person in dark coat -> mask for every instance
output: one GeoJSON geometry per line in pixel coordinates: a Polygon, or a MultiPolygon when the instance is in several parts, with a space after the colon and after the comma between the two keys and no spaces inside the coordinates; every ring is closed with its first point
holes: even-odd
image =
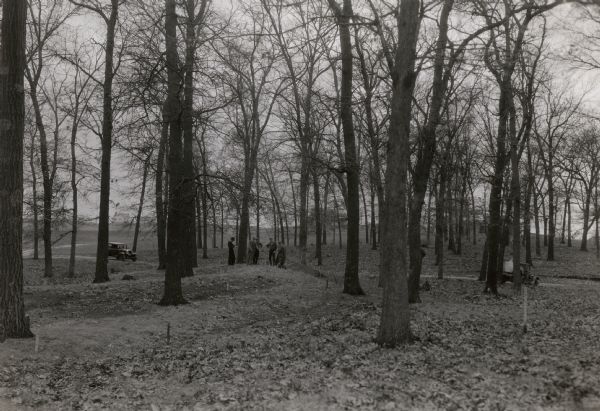
{"type": "Polygon", "coordinates": [[[280,242],[278,247],[277,250],[276,259],[276,263],[278,268],[286,268],[285,264],[286,260],[286,250],[285,246],[283,242],[280,242]]]}
{"type": "Polygon", "coordinates": [[[269,260],[269,265],[274,266],[276,265],[276,257],[277,243],[270,238],[270,240],[268,244],[267,245],[269,260]]]}
{"type": "Polygon", "coordinates": [[[228,260],[228,265],[235,265],[235,247],[234,243],[235,239],[236,238],[232,237],[231,238],[228,242],[229,255],[228,260]]]}

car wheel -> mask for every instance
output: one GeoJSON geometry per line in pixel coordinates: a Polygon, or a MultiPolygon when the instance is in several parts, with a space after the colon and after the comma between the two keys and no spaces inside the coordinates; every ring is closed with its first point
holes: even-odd
{"type": "Polygon", "coordinates": [[[125,256],[121,254],[117,256],[117,259],[121,261],[124,261],[125,260],[125,256]]]}
{"type": "Polygon", "coordinates": [[[131,259],[134,263],[137,259],[136,257],[132,257],[131,259]]]}

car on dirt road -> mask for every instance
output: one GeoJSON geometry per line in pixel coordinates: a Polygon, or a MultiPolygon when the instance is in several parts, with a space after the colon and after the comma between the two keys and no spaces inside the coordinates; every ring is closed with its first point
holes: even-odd
{"type": "Polygon", "coordinates": [[[127,245],[123,243],[109,242],[108,245],[108,253],[109,257],[114,257],[119,260],[124,261],[128,259],[133,260],[131,261],[136,261],[137,258],[136,253],[129,249],[127,245]]]}

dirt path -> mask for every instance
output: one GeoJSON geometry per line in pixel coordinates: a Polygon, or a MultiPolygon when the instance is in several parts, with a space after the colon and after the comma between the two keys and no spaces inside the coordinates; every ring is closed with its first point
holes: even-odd
{"type": "MultiPolygon", "coordinates": [[[[33,256],[34,249],[32,248],[30,249],[24,249],[23,252],[23,256],[24,258],[28,258],[33,256]]],[[[70,243],[65,245],[54,245],[52,248],[53,251],[59,249],[66,249],[71,247],[70,243]]],[[[85,246],[89,245],[89,243],[78,243],[75,247],[85,246]]],[[[40,258],[42,258],[44,254],[43,253],[43,248],[41,248],[40,251],[40,258]]],[[[76,255],[77,258],[88,257],[86,256],[82,256],[76,255]]],[[[69,258],[70,257],[68,254],[67,256],[61,256],[69,258]]],[[[53,254],[53,258],[56,257],[60,257],[58,256],[54,256],[53,254]]]]}

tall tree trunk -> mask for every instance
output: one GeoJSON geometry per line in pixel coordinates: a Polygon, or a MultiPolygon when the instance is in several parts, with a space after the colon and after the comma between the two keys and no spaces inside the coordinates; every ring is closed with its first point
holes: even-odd
{"type": "Polygon", "coordinates": [[[75,276],[75,259],[77,242],[78,226],[78,196],[77,173],[76,138],[77,140],[78,109],[76,106],[71,132],[70,148],[71,160],[70,180],[72,195],[72,212],[71,235],[70,253],[69,262],[67,273],[67,276],[71,278],[75,276]]]}
{"type": "Polygon", "coordinates": [[[225,225],[224,216],[224,209],[222,199],[221,201],[221,226],[220,224],[221,238],[220,247],[221,249],[224,248],[224,223],[225,225]]]}
{"type": "Polygon", "coordinates": [[[545,196],[544,198],[543,196],[541,205],[542,211],[542,215],[544,227],[543,234],[543,245],[545,248],[548,244],[548,219],[546,213],[546,205],[545,196]]]}
{"type": "Polygon", "coordinates": [[[186,221],[182,205],[185,196],[184,189],[185,170],[182,166],[183,158],[183,149],[181,115],[182,106],[178,95],[183,81],[179,67],[179,61],[177,47],[177,17],[175,0],[165,0],[166,8],[165,28],[168,89],[166,117],[169,123],[169,146],[168,159],[169,189],[167,233],[167,264],[165,276],[164,293],[159,305],[177,305],[186,303],[182,293],[181,278],[185,270],[186,241],[184,225],[186,221]]]}
{"type": "Polygon", "coordinates": [[[257,169],[256,171],[256,238],[259,243],[260,241],[260,193],[259,178],[259,174],[257,169]]]}
{"type": "Polygon", "coordinates": [[[596,185],[595,192],[595,213],[596,217],[595,228],[595,238],[596,258],[600,260],[600,231],[599,227],[600,221],[600,202],[599,189],[596,185]]]}
{"type": "Polygon", "coordinates": [[[281,231],[284,227],[278,223],[280,223],[279,216],[279,208],[274,204],[273,203],[274,209],[273,207],[273,211],[274,227],[273,225],[274,233],[274,240],[277,244],[278,243],[285,240],[284,239],[280,234],[280,229],[281,231]]]}
{"type": "Polygon", "coordinates": [[[347,195],[347,229],[346,256],[343,293],[354,295],[365,295],[360,285],[358,272],[359,266],[359,235],[360,213],[359,184],[360,180],[353,120],[352,105],[352,97],[353,59],[350,29],[351,16],[353,15],[351,0],[344,0],[341,9],[334,0],[330,0],[329,3],[335,14],[339,30],[341,58],[341,78],[340,111],[344,143],[344,161],[346,173],[347,195]]]}
{"type": "MultiPolygon", "coordinates": [[[[285,229],[286,239],[285,243],[286,245],[290,245],[290,234],[289,230],[288,213],[286,208],[285,213],[285,229]]],[[[283,223],[282,225],[282,237],[283,235],[283,223]]]]}
{"type": "MultiPolygon", "coordinates": [[[[339,249],[343,249],[342,234],[341,223],[341,219],[339,211],[339,205],[336,198],[335,193],[334,195],[334,204],[336,216],[338,233],[338,237],[339,249]]],[[[334,235],[335,237],[335,232],[334,235]]]]}
{"type": "Polygon", "coordinates": [[[472,208],[472,240],[472,244],[475,245],[477,244],[477,220],[476,216],[477,216],[475,200],[474,191],[471,185],[470,184],[470,189],[472,208]]]}
{"type": "Polygon", "coordinates": [[[458,221],[458,228],[456,248],[456,254],[462,254],[462,238],[464,234],[465,228],[464,220],[465,210],[465,202],[467,187],[466,178],[464,174],[462,177],[462,185],[461,194],[459,198],[460,206],[459,204],[458,221]]]}
{"type": "Polygon", "coordinates": [[[455,207],[454,200],[452,197],[452,186],[453,182],[449,181],[447,185],[446,194],[446,202],[445,207],[447,214],[448,240],[448,250],[456,254],[455,232],[454,219],[454,211],[455,207]]]}
{"type": "Polygon", "coordinates": [[[322,244],[325,245],[327,244],[327,225],[329,220],[328,215],[329,190],[330,179],[330,175],[328,172],[324,189],[323,207],[322,224],[322,244]]]}
{"type": "Polygon", "coordinates": [[[513,287],[520,292],[522,283],[520,270],[521,254],[521,233],[520,228],[521,206],[521,191],[519,167],[519,138],[516,129],[516,115],[514,103],[510,105],[509,129],[511,141],[510,159],[511,165],[511,198],[513,211],[512,228],[513,279],[513,287]]]}
{"type": "Polygon", "coordinates": [[[239,207],[236,211],[236,226],[235,231],[236,235],[235,236],[236,240],[236,244],[239,243],[239,228],[240,212],[239,207]]]}
{"type": "Polygon", "coordinates": [[[375,191],[372,186],[370,191],[371,197],[370,196],[371,213],[371,250],[377,250],[378,243],[377,236],[377,232],[375,212],[375,191]]]}
{"type": "Polygon", "coordinates": [[[438,193],[436,196],[436,208],[435,241],[436,264],[438,268],[438,278],[443,279],[444,251],[444,226],[446,225],[445,212],[445,201],[446,181],[445,170],[440,173],[440,179],[438,193]]]}
{"type": "Polygon", "coordinates": [[[33,222],[33,259],[38,261],[39,257],[39,215],[37,193],[37,175],[35,165],[35,133],[31,133],[31,146],[29,162],[32,178],[32,200],[33,222]]]}
{"type": "Polygon", "coordinates": [[[489,221],[487,237],[488,247],[488,260],[485,289],[497,295],[498,259],[498,252],[501,239],[501,227],[502,221],[501,217],[502,191],[504,183],[504,172],[506,160],[505,147],[507,130],[508,110],[508,89],[512,86],[506,83],[512,80],[505,80],[501,88],[500,95],[499,109],[500,117],[497,135],[497,142],[494,172],[491,178],[491,186],[489,205],[489,221]]]}
{"type": "Polygon", "coordinates": [[[479,274],[478,281],[482,281],[480,282],[486,281],[487,277],[488,255],[489,250],[487,238],[485,239],[482,255],[482,261],[479,274]]]}
{"type": "Polygon", "coordinates": [[[365,227],[365,240],[366,244],[369,244],[369,228],[368,211],[365,193],[364,192],[364,187],[361,183],[360,185],[360,189],[363,203],[363,208],[365,227]]]}
{"type": "Polygon", "coordinates": [[[336,243],[336,231],[337,215],[337,206],[334,202],[334,211],[336,214],[335,219],[332,223],[332,235],[333,241],[332,243],[335,247],[336,243]]]}
{"type": "Polygon", "coordinates": [[[98,229],[98,234],[94,283],[101,283],[109,281],[108,270],[109,213],[110,203],[110,190],[113,120],[113,98],[112,93],[114,73],[114,58],[115,36],[118,17],[118,9],[120,0],[111,0],[111,12],[107,21],[107,28],[105,52],[105,65],[103,89],[103,109],[101,151],[101,172],[98,229]]]}
{"type": "Polygon", "coordinates": [[[137,246],[139,235],[141,219],[143,209],[147,178],[148,174],[149,163],[149,159],[145,161],[143,173],[141,190],[140,197],[137,211],[135,228],[134,233],[134,237],[132,249],[133,253],[137,251],[137,246]]]}
{"type": "Polygon", "coordinates": [[[43,115],[39,102],[37,92],[39,77],[27,70],[27,76],[30,87],[30,96],[32,104],[34,110],[36,126],[39,134],[40,146],[40,157],[42,176],[43,191],[42,195],[43,205],[42,211],[43,219],[43,227],[42,236],[44,244],[44,277],[48,278],[53,276],[52,263],[52,214],[53,192],[53,179],[51,176],[50,166],[48,156],[48,149],[47,136],[43,119],[43,115]]]}
{"type": "Polygon", "coordinates": [[[211,185],[211,195],[212,199],[211,204],[213,219],[213,248],[216,249],[217,247],[217,222],[216,209],[216,205],[214,199],[214,193],[211,185]]]}
{"type": "Polygon", "coordinates": [[[565,200],[563,208],[563,214],[561,224],[561,231],[560,244],[565,244],[566,242],[566,224],[567,216],[568,202],[569,200],[568,195],[565,198],[565,200]]]}
{"type": "Polygon", "coordinates": [[[411,340],[409,301],[407,277],[409,268],[407,252],[408,241],[407,232],[407,200],[408,190],[409,140],[412,102],[415,80],[416,43],[418,38],[420,0],[406,0],[401,2],[397,21],[399,42],[397,47],[392,78],[393,87],[392,92],[388,151],[387,155],[388,161],[385,180],[385,206],[381,228],[381,278],[383,287],[382,310],[381,319],[377,339],[381,345],[394,346],[411,340]]]}
{"type": "Polygon", "coordinates": [[[242,200],[240,221],[239,236],[237,263],[240,264],[246,262],[248,238],[251,236],[249,219],[250,215],[250,198],[252,191],[252,186],[254,179],[254,173],[257,167],[256,160],[256,153],[246,152],[244,158],[244,181],[242,191],[242,200]]]}
{"type": "Polygon", "coordinates": [[[197,192],[195,197],[196,207],[196,227],[197,239],[196,244],[198,250],[203,249],[203,222],[202,224],[203,215],[201,201],[201,194],[197,193],[202,190],[203,184],[199,184],[197,187],[197,192]]]}
{"type": "Polygon", "coordinates": [[[195,183],[193,142],[194,138],[193,112],[194,96],[194,68],[196,45],[196,34],[199,29],[196,24],[195,7],[197,0],[187,0],[185,6],[187,10],[187,16],[185,24],[185,47],[183,100],[182,115],[183,141],[183,167],[184,179],[182,211],[184,220],[183,225],[185,244],[184,252],[183,277],[193,276],[193,268],[198,266],[195,225],[195,198],[196,192],[195,183]]]}
{"type": "MultiPolygon", "coordinates": [[[[208,231],[208,215],[207,192],[207,177],[205,171],[203,174],[201,191],[202,189],[202,234],[203,238],[202,245],[202,259],[208,259],[207,248],[208,250],[208,237],[207,239],[208,231]]],[[[204,164],[205,162],[203,158],[203,169],[206,170],[204,164]]],[[[238,254],[239,252],[239,241],[238,243],[238,254]]]]}
{"type": "Polygon", "coordinates": [[[433,191],[432,187],[430,187],[429,192],[427,206],[427,222],[426,235],[426,239],[427,245],[429,245],[431,240],[432,214],[431,206],[432,204],[432,197],[433,191]]]}
{"type": "Polygon", "coordinates": [[[569,201],[568,206],[568,216],[567,214],[568,220],[568,226],[567,231],[568,229],[567,238],[567,245],[568,247],[572,247],[572,228],[571,224],[572,224],[571,204],[569,201]]]}
{"type": "MultiPolygon", "coordinates": [[[[308,226],[307,228],[308,212],[307,208],[308,202],[308,190],[310,175],[309,176],[308,162],[303,159],[301,167],[300,179],[299,198],[300,203],[299,212],[299,238],[300,256],[301,264],[306,264],[306,253],[308,226]]],[[[308,157],[304,153],[302,157],[308,157]]]]}
{"type": "MultiPolygon", "coordinates": [[[[369,138],[370,152],[370,181],[372,197],[374,189],[377,194],[380,214],[383,206],[384,198],[384,188],[382,179],[381,162],[379,151],[380,142],[375,127],[375,121],[373,117],[373,112],[372,103],[374,91],[374,87],[372,79],[373,74],[369,72],[362,47],[358,35],[358,28],[355,27],[356,38],[355,45],[360,66],[360,70],[363,86],[365,92],[364,105],[365,114],[366,118],[367,134],[369,138]]],[[[377,247],[375,235],[377,229],[373,225],[373,217],[372,219],[372,233],[373,251],[377,247]]],[[[371,210],[372,218],[375,211],[371,210]]],[[[375,201],[371,201],[372,207],[374,202],[375,201]]]]}
{"type": "Polygon", "coordinates": [[[580,251],[588,251],[587,246],[588,236],[589,230],[591,227],[589,223],[590,219],[591,207],[592,194],[591,192],[592,188],[586,190],[583,211],[583,218],[582,237],[580,247],[580,251]]]}
{"type": "Polygon", "coordinates": [[[541,245],[540,232],[539,211],[539,207],[537,191],[534,185],[533,190],[533,199],[534,215],[535,237],[535,253],[538,258],[541,254],[541,245]]]}
{"type": "Polygon", "coordinates": [[[422,259],[421,252],[421,226],[422,210],[437,144],[436,132],[440,118],[441,110],[448,82],[444,75],[445,60],[448,29],[448,20],[455,0],[445,0],[440,14],[439,33],[436,43],[430,112],[428,120],[419,138],[422,144],[417,153],[413,183],[412,197],[409,205],[408,236],[410,264],[409,287],[409,299],[411,303],[420,302],[419,289],[422,259]]]}
{"type": "Polygon", "coordinates": [[[316,252],[315,257],[317,260],[317,265],[320,266],[322,265],[322,247],[321,243],[322,239],[322,232],[320,205],[320,195],[319,178],[317,173],[313,170],[313,184],[315,213],[315,237],[316,252]]]}
{"type": "Polygon", "coordinates": [[[525,262],[529,265],[533,265],[532,257],[531,236],[531,206],[532,188],[531,183],[528,178],[526,189],[526,194],[524,202],[523,219],[524,217],[524,229],[525,251],[525,262]]]}
{"type": "Polygon", "coordinates": [[[534,180],[535,176],[532,175],[532,162],[529,144],[527,147],[527,168],[528,172],[527,179],[526,194],[524,204],[524,233],[525,239],[526,263],[533,266],[531,240],[531,204],[535,181],[534,180]]]}
{"type": "Polygon", "coordinates": [[[22,227],[23,217],[23,150],[24,128],[24,74],[26,30],[26,2],[19,0],[4,0],[2,4],[2,16],[0,37],[0,123],[4,126],[0,127],[0,188],[0,234],[3,238],[0,242],[0,303],[0,343],[6,338],[17,338],[32,337],[28,319],[25,315],[23,293],[22,227]]]}
{"type": "Polygon", "coordinates": [[[166,148],[168,141],[169,124],[166,118],[166,104],[163,108],[163,122],[161,126],[161,136],[158,149],[155,180],[155,206],[157,230],[157,244],[159,264],[157,269],[166,269],[166,217],[164,199],[164,189],[163,185],[164,179],[164,165],[166,148]]]}
{"type": "Polygon", "coordinates": [[[548,226],[547,249],[547,261],[554,261],[554,250],[555,228],[555,212],[554,191],[554,187],[552,179],[551,170],[553,170],[553,165],[551,161],[550,167],[546,176],[547,183],[548,203],[548,226]]]}
{"type": "Polygon", "coordinates": [[[293,205],[294,221],[294,245],[296,248],[297,244],[298,222],[297,203],[296,199],[296,195],[293,178],[293,175],[290,169],[288,167],[288,171],[290,179],[290,186],[292,194],[293,205]]]}

